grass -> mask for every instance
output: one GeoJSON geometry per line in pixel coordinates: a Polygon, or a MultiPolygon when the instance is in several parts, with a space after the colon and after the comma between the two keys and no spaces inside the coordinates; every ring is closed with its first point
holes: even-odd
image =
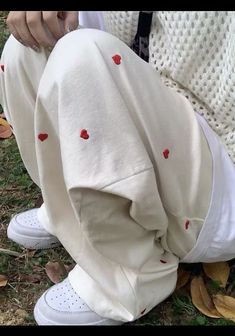
{"type": "MultiPolygon", "coordinates": [[[[25,210],[39,206],[42,200],[39,188],[31,180],[22,162],[16,143],[14,136],[9,139],[0,141],[0,197],[1,201],[0,208],[0,248],[18,252],[20,255],[16,257],[0,252],[0,273],[8,277],[8,284],[5,288],[0,288],[0,324],[13,325],[35,325],[32,313],[34,305],[39,296],[52,284],[45,272],[44,267],[48,261],[56,261],[54,250],[46,250],[36,252],[21,248],[6,238],[6,228],[12,215],[25,210]]],[[[57,252],[62,262],[68,265],[72,263],[71,259],[63,248],[56,248],[57,252]]]]}
{"type": "MultiPolygon", "coordinates": [[[[0,325],[36,325],[33,316],[33,308],[37,299],[52,283],[47,276],[45,272],[45,266],[48,261],[54,261],[59,259],[65,264],[70,266],[74,262],[63,248],[57,248],[53,250],[35,251],[31,251],[21,248],[6,238],[6,228],[12,215],[25,210],[40,206],[42,200],[39,188],[32,182],[24,166],[20,156],[14,136],[9,139],[0,141],[0,198],[1,202],[0,207],[0,248],[11,250],[19,253],[18,257],[13,256],[0,252],[0,274],[6,275],[8,279],[8,284],[4,287],[0,287],[0,325]]],[[[183,325],[235,325],[233,322],[222,319],[218,320],[208,318],[200,313],[193,305],[189,293],[188,287],[178,291],[159,305],[144,317],[130,324],[138,326],[142,325],[146,326],[183,325]]],[[[0,51],[2,51],[3,45],[7,38],[8,34],[5,24],[5,19],[7,12],[0,12],[0,51]]],[[[188,266],[194,273],[196,265],[188,266]]],[[[232,275],[234,283],[235,281],[235,271],[232,275]]],[[[216,287],[217,283],[212,283],[212,286],[216,287]]]]}

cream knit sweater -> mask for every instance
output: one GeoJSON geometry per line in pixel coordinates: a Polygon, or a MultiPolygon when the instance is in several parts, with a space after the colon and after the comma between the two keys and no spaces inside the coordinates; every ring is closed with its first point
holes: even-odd
{"type": "MultiPolygon", "coordinates": [[[[149,45],[150,63],[160,73],[165,84],[184,94],[190,100],[196,111],[202,115],[211,127],[218,135],[225,146],[230,157],[235,163],[235,11],[229,11],[176,11],[161,11],[153,13],[153,18],[149,45]]],[[[130,46],[136,32],[139,12],[135,11],[109,11],[105,11],[104,16],[106,30],[118,37],[130,46]]]]}

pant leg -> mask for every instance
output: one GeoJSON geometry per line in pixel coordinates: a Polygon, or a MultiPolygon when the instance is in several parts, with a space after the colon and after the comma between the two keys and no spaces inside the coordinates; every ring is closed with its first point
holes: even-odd
{"type": "MultiPolygon", "coordinates": [[[[44,198],[49,210],[50,219],[55,227],[56,234],[79,265],[70,274],[70,280],[75,289],[95,311],[105,316],[128,321],[136,318],[148,311],[172,292],[175,284],[178,258],[168,249],[161,244],[170,229],[169,223],[184,226],[184,217],[200,218],[197,226],[199,230],[206,215],[209,203],[211,183],[211,158],[209,150],[191,107],[185,99],[162,85],[158,75],[152,68],[137,57],[122,43],[110,35],[93,30],[81,30],[68,35],[58,43],[48,62],[39,87],[36,115],[36,132],[49,135],[45,142],[38,141],[36,146],[44,198]],[[87,130],[90,139],[80,138],[81,129],[87,130]],[[116,64],[111,56],[121,54],[121,64],[116,64]],[[167,148],[169,157],[163,156],[167,148]]],[[[187,238],[179,240],[181,245],[187,245],[187,238]]]]}
{"type": "Polygon", "coordinates": [[[186,99],[164,86],[155,70],[136,56],[127,46],[107,33],[84,29],[69,34],[60,40],[50,56],[41,79],[38,91],[35,128],[36,152],[40,183],[52,228],[70,254],[78,264],[69,276],[72,285],[93,310],[101,315],[125,321],[130,321],[146,313],[170,294],[174,289],[179,258],[173,251],[182,246],[184,252],[191,248],[207,212],[210,197],[212,169],[210,152],[191,107],[186,99]],[[194,218],[192,230],[182,231],[186,217],[194,218]],[[122,56],[120,64],[115,63],[112,57],[117,54],[122,56]],[[89,138],[80,138],[81,130],[87,130],[89,138]],[[182,233],[175,243],[173,234],[178,232],[182,233]],[[173,238],[168,240],[169,232],[173,238]]]}
{"type": "Polygon", "coordinates": [[[34,125],[34,112],[38,87],[49,53],[42,49],[41,53],[37,53],[30,48],[26,48],[11,35],[5,44],[0,63],[4,65],[4,70],[0,77],[0,101],[7,119],[12,126],[20,153],[25,166],[29,174],[35,183],[40,187],[35,150],[34,125]]]}
{"type": "MultiPolygon", "coordinates": [[[[30,48],[26,48],[11,35],[5,44],[1,58],[1,62],[4,66],[4,71],[0,77],[0,101],[7,119],[13,128],[15,137],[21,156],[23,162],[32,180],[40,187],[40,181],[38,173],[37,159],[35,149],[35,133],[34,129],[35,117],[35,106],[39,83],[49,56],[49,52],[42,48],[40,53],[37,53],[30,48]]],[[[38,213],[40,221],[47,231],[52,233],[44,202],[38,213]]]]}

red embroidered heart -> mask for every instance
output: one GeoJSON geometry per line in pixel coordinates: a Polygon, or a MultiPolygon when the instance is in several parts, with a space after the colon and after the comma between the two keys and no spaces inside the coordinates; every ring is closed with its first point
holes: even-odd
{"type": "Polygon", "coordinates": [[[89,139],[89,135],[86,129],[82,129],[80,133],[80,137],[86,140],[89,139]]]}
{"type": "Polygon", "coordinates": [[[117,54],[113,56],[112,57],[112,58],[115,64],[119,65],[121,62],[121,56],[117,54]]]}
{"type": "Polygon", "coordinates": [[[47,139],[48,138],[48,134],[44,133],[40,133],[38,136],[38,139],[41,141],[43,141],[47,139]]]}
{"type": "Polygon", "coordinates": [[[170,149],[166,149],[163,151],[163,155],[165,159],[168,159],[170,151],[168,150],[170,149]]]}
{"type": "Polygon", "coordinates": [[[161,259],[160,262],[164,264],[168,263],[167,262],[161,259]]]}
{"type": "Polygon", "coordinates": [[[187,231],[190,223],[190,222],[188,219],[185,223],[185,228],[187,231]]]}
{"type": "Polygon", "coordinates": [[[4,73],[4,65],[1,65],[1,68],[4,73]]]}

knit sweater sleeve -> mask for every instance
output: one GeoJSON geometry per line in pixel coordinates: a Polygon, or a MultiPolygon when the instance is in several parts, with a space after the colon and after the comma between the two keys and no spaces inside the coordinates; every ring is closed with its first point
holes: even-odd
{"type": "MultiPolygon", "coordinates": [[[[215,132],[220,138],[233,162],[235,163],[235,122],[234,107],[235,59],[234,55],[235,47],[235,11],[154,11],[149,41],[149,64],[159,72],[164,83],[169,87],[184,95],[191,103],[195,111],[200,113],[215,132]]],[[[139,11],[103,11],[105,30],[114,35],[130,46],[137,31],[139,11]]]]}
{"type": "Polygon", "coordinates": [[[124,42],[129,46],[131,46],[137,30],[139,14],[139,11],[104,11],[103,14],[105,30],[110,33],[114,35],[124,42]]]}
{"type": "Polygon", "coordinates": [[[160,72],[162,78],[167,85],[178,91],[189,99],[195,111],[200,113],[206,120],[210,126],[220,138],[232,160],[235,162],[235,124],[234,105],[235,61],[234,53],[235,47],[235,36],[234,32],[235,18],[235,11],[158,11],[153,18],[149,45],[150,63],[156,70],[160,72]]]}

